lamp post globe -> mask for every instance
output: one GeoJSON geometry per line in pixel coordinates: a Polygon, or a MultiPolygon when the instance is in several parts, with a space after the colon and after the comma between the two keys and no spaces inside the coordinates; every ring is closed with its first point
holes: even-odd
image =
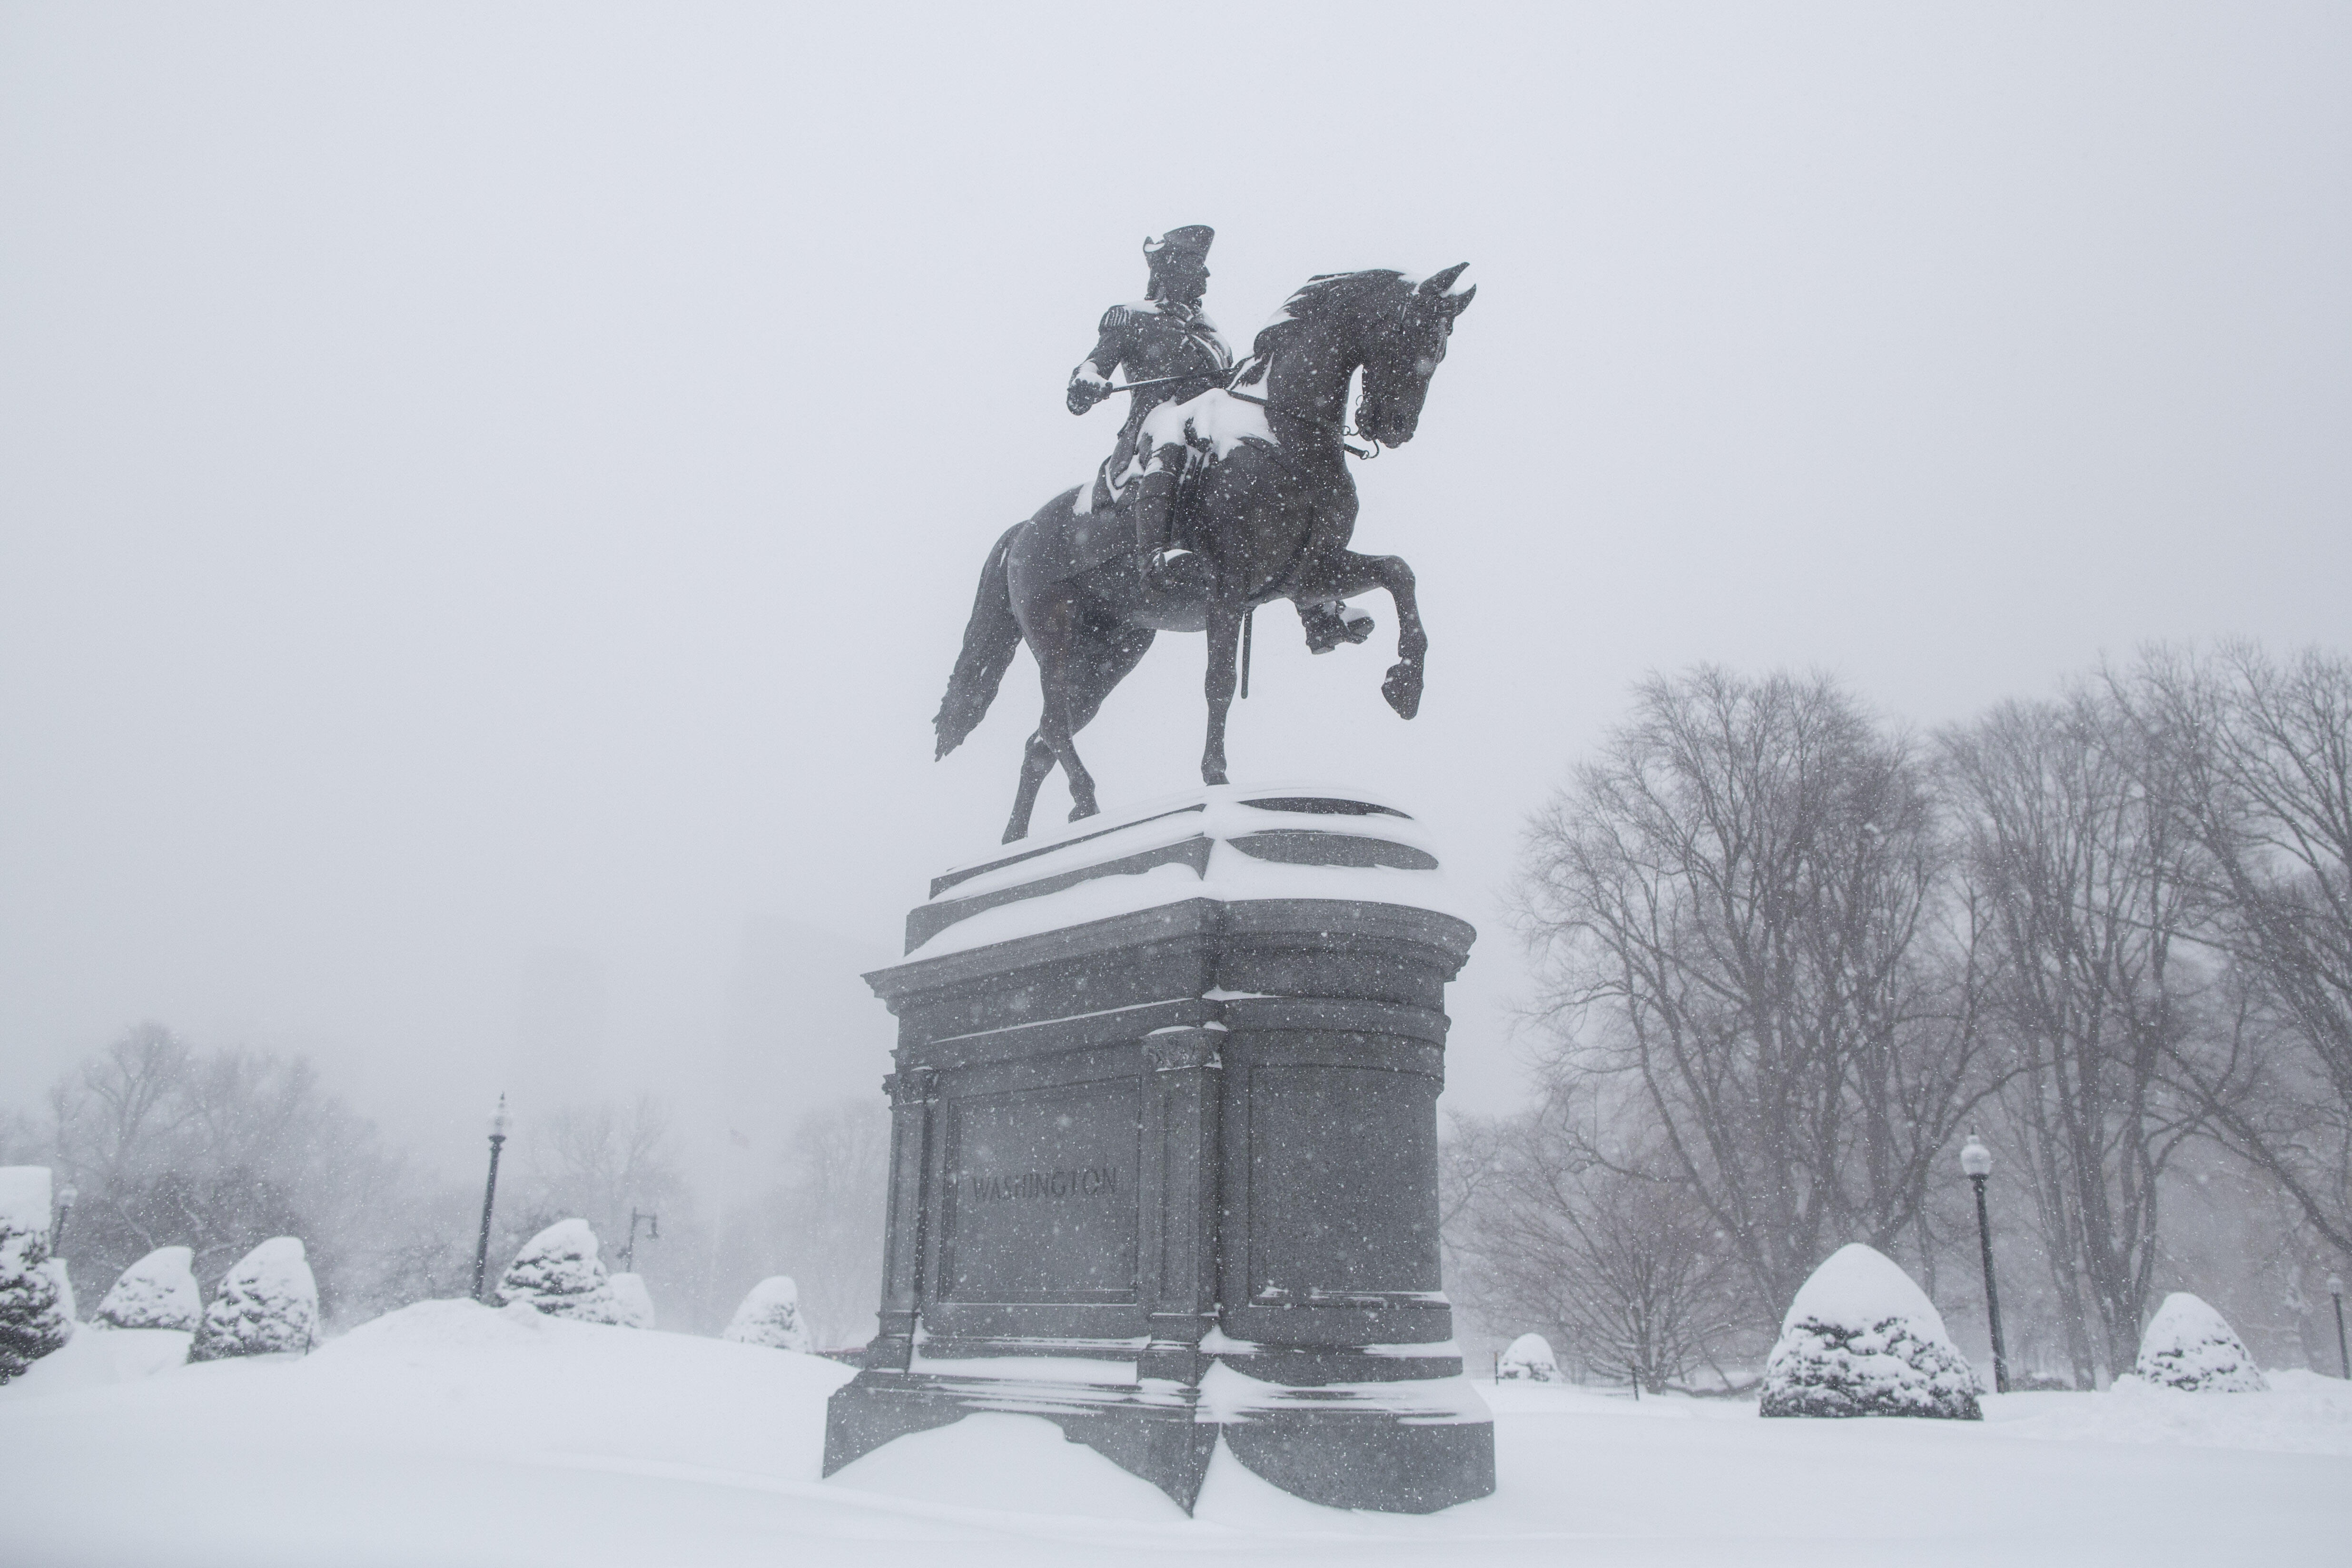
{"type": "Polygon", "coordinates": [[[1961,1169],[1973,1185],[1979,1228],[1980,1255],[1984,1277],[1996,1392],[2005,1394],[2011,1390],[2000,1315],[1991,1246],[1986,1186],[1993,1163],[1990,1149],[1972,1131],[1960,1154],[1961,1169]]]}
{"type": "Polygon", "coordinates": [[[2343,1376],[2352,1381],[2352,1346],[2347,1346],[2343,1301],[2344,1281],[2340,1275],[2331,1274],[2326,1284],[2332,1297],[2339,1345],[2339,1360],[2343,1376]]]}
{"type": "Polygon", "coordinates": [[[484,1203],[482,1210],[474,1270],[472,1295],[478,1302],[483,1297],[486,1281],[487,1259],[494,1206],[496,1184],[502,1145],[512,1125],[505,1097],[501,1092],[488,1124],[489,1157],[484,1203]]]}

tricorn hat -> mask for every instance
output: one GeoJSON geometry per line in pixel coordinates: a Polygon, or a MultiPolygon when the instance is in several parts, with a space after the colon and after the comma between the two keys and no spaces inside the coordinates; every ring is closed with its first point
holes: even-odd
{"type": "Polygon", "coordinates": [[[1205,225],[1192,225],[1171,229],[1160,236],[1144,240],[1142,248],[1147,260],[1156,267],[1163,258],[1180,256],[1204,258],[1213,241],[1214,230],[1205,225]]]}

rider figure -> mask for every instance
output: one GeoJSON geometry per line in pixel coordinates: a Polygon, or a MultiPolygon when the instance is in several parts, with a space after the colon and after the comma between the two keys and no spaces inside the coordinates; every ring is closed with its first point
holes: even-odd
{"type": "Polygon", "coordinates": [[[1165,384],[1134,392],[1108,472],[1109,482],[1124,495],[1134,525],[1137,563],[1148,584],[1163,585],[1168,568],[1180,566],[1194,552],[1174,546],[1171,535],[1179,473],[1156,452],[1139,449],[1141,427],[1151,412],[1164,402],[1186,400],[1223,382],[1233,369],[1232,351],[1200,307],[1210,274],[1206,262],[1214,230],[1199,225],[1175,228],[1142,246],[1150,274],[1147,299],[1111,308],[1101,319],[1096,348],[1072,372],[1066,397],[1070,413],[1082,415],[1112,392],[1114,373],[1123,369],[1129,382],[1165,381],[1165,384]]]}

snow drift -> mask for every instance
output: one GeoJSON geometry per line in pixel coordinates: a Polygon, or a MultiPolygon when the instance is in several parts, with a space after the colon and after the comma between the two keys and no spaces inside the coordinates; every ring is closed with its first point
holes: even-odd
{"type": "Polygon", "coordinates": [[[1920,1289],[1890,1259],[1856,1242],[1841,1249],[1823,1262],[1795,1296],[1766,1367],[1760,1413],[1768,1416],[1899,1416],[1981,1420],[1975,1372],[1952,1344],[1939,1314],[1920,1289]]]}

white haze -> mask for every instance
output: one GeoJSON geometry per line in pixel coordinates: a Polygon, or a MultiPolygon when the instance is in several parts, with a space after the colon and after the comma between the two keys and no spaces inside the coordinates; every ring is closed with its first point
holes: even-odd
{"type": "MultiPolygon", "coordinates": [[[[2352,13],[2336,6],[10,6],[0,23],[0,1103],[29,1107],[57,1071],[132,1021],[317,1057],[341,1092],[424,1147],[471,1160],[492,1094],[512,1087],[526,1122],[559,1099],[652,1089],[703,1128],[768,1141],[810,1103],[874,1089],[890,1026],[854,974],[887,958],[928,874],[995,843],[1036,696],[1025,654],[975,740],[934,766],[929,727],[989,543],[1102,455],[1118,413],[1069,419],[1060,392],[1103,307],[1141,292],[1140,236],[1184,222],[1217,225],[1210,309],[1240,342],[1312,272],[1469,262],[1479,287],[1413,444],[1363,468],[1360,542],[1416,567],[1434,641],[1423,716],[1401,724],[1377,695],[1395,620],[1381,598],[1375,643],[1310,661],[1286,609],[1259,616],[1253,697],[1236,709],[1236,775],[1349,780],[1420,808],[1490,914],[1454,1005],[1453,1103],[1498,1109],[1518,1092],[1520,960],[1501,913],[1519,824],[1655,666],[1827,667],[1895,716],[1942,723],[2156,637],[2344,641],[2352,517],[2352,13]]],[[[1166,639],[1081,742],[1113,810],[1198,777],[1200,640],[1166,639]]]]}

